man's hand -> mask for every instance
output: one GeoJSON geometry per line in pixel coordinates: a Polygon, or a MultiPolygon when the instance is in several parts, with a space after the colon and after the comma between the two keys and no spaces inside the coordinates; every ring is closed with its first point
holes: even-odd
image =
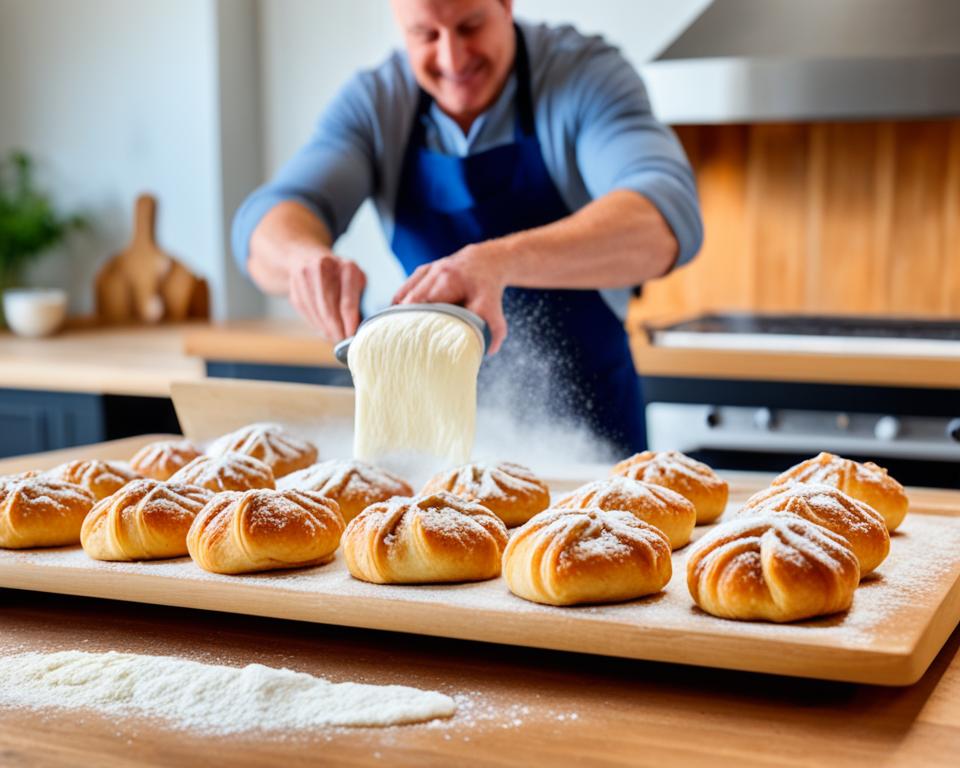
{"type": "Polygon", "coordinates": [[[355,333],[360,323],[360,299],[366,284],[366,278],[362,270],[352,261],[338,257],[325,249],[298,256],[290,266],[288,276],[288,295],[291,303],[300,315],[328,341],[337,342],[355,333]]]}
{"type": "Polygon", "coordinates": [[[496,246],[492,244],[468,245],[456,253],[417,268],[401,287],[392,300],[396,304],[441,302],[461,305],[479,315],[489,326],[491,334],[490,354],[497,353],[507,334],[507,326],[502,305],[505,282],[502,272],[492,250],[496,246]]]}

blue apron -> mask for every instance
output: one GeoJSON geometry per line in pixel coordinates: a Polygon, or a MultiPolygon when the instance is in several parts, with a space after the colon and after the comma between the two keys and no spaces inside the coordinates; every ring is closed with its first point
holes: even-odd
{"type": "MultiPolygon", "coordinates": [[[[552,422],[587,428],[621,455],[643,450],[646,440],[642,397],[624,326],[596,290],[505,289],[504,308],[509,334],[499,353],[486,359],[480,371],[479,396],[481,404],[507,409],[518,421],[532,425],[545,417],[552,422]]],[[[451,255],[467,245],[549,224],[571,214],[545,167],[535,129],[528,61],[522,34],[518,28],[515,67],[517,88],[514,142],[464,157],[449,156],[426,148],[425,120],[433,100],[422,90],[405,154],[395,210],[395,227],[391,247],[408,275],[423,264],[451,255]]]]}

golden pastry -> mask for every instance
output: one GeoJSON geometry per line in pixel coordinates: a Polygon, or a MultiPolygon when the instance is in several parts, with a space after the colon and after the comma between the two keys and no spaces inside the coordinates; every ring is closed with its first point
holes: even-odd
{"type": "Polygon", "coordinates": [[[219,456],[232,451],[246,454],[262,461],[269,466],[277,478],[313,464],[317,458],[318,452],[315,445],[292,434],[279,425],[267,423],[255,423],[223,436],[210,445],[206,455],[219,456]]]}
{"type": "Polygon", "coordinates": [[[287,475],[277,484],[280,489],[295,489],[315,491],[336,501],[346,522],[350,521],[369,505],[398,496],[408,497],[414,493],[412,487],[402,479],[394,474],[364,462],[348,460],[329,460],[287,475]]]}
{"type": "Polygon", "coordinates": [[[545,483],[524,466],[506,462],[492,464],[484,463],[471,463],[438,473],[425,484],[420,493],[425,495],[441,491],[447,491],[466,500],[479,503],[491,510],[509,527],[521,525],[550,505],[550,492],[545,483]]]}
{"type": "Polygon", "coordinates": [[[760,491],[749,498],[735,516],[778,514],[794,514],[826,528],[844,537],[858,558],[861,574],[866,575],[879,566],[889,553],[890,539],[883,517],[871,507],[847,495],[835,487],[826,485],[795,484],[768,488],[760,491]]]}
{"type": "Polygon", "coordinates": [[[187,535],[188,552],[198,566],[208,571],[225,574],[237,574],[322,564],[332,560],[344,529],[344,522],[335,502],[313,491],[255,489],[242,492],[226,492],[216,495],[197,516],[187,535]]]}
{"type": "Polygon", "coordinates": [[[111,561],[146,560],[179,557],[187,554],[186,535],[197,514],[213,496],[213,492],[198,486],[159,481],[151,478],[142,478],[128,484],[111,496],[97,503],[84,520],[81,532],[81,543],[86,553],[93,559],[111,561]]]}
{"type": "Polygon", "coordinates": [[[196,458],[173,475],[169,481],[197,485],[218,493],[226,491],[242,491],[260,488],[275,489],[274,474],[268,465],[261,461],[245,454],[234,452],[228,452],[218,456],[200,456],[196,458]]]}
{"type": "Polygon", "coordinates": [[[869,505],[882,515],[889,531],[893,531],[902,523],[909,506],[909,500],[902,485],[889,475],[886,469],[872,462],[860,463],[822,451],[818,456],[807,460],[787,470],[772,481],[771,486],[780,486],[798,483],[826,484],[836,487],[848,495],[869,505]]]}
{"type": "Polygon", "coordinates": [[[413,498],[399,497],[369,506],[348,524],[343,540],[345,560],[353,577],[369,582],[402,584],[476,581],[494,578],[500,573],[502,552],[508,538],[505,524],[484,506],[442,491],[413,498]]]}
{"type": "Polygon", "coordinates": [[[24,477],[8,477],[0,481],[0,548],[20,549],[24,548],[58,546],[78,543],[84,518],[96,501],[89,491],[75,484],[42,475],[24,477]]]}
{"type": "Polygon", "coordinates": [[[114,461],[88,460],[77,460],[57,466],[44,474],[48,476],[79,485],[91,492],[98,501],[111,495],[130,482],[141,477],[124,462],[114,461]]]}
{"type": "Polygon", "coordinates": [[[692,546],[687,559],[687,585],[694,602],[703,610],[713,615],[731,619],[788,622],[846,610],[850,607],[860,576],[857,557],[842,536],[797,516],[772,514],[726,521],[706,534],[692,546]]]}
{"type": "Polygon", "coordinates": [[[509,589],[518,596],[534,602],[560,606],[582,603],[602,603],[626,601],[658,592],[669,582],[672,572],[670,543],[665,533],[628,512],[586,508],[582,509],[550,509],[537,515],[513,534],[504,553],[503,572],[509,589]]]}
{"type": "Polygon", "coordinates": [[[186,439],[174,439],[157,441],[144,446],[130,459],[130,465],[133,470],[143,476],[159,480],[166,480],[191,461],[202,454],[196,446],[186,439]]]}
{"type": "Polygon", "coordinates": [[[692,502],[697,512],[697,524],[711,523],[723,513],[727,503],[729,490],[727,482],[718,476],[710,467],[679,452],[672,451],[644,451],[616,464],[611,471],[611,475],[619,475],[665,487],[677,492],[692,502]]]}
{"type": "Polygon", "coordinates": [[[696,523],[696,510],[691,502],[678,493],[667,488],[620,476],[615,476],[584,485],[554,503],[554,508],[598,508],[605,511],[626,511],[664,532],[667,536],[673,550],[688,544],[696,523]]]}

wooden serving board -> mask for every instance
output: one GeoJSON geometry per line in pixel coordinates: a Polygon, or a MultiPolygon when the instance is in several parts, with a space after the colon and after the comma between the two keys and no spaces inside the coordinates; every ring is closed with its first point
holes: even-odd
{"type": "MultiPolygon", "coordinates": [[[[920,678],[960,620],[960,494],[919,489],[912,494],[920,500],[892,540],[891,554],[876,574],[860,586],[850,612],[814,621],[785,625],[727,621],[707,615],[693,605],[685,586],[685,549],[674,553],[674,577],[662,594],[618,605],[559,608],[536,605],[511,595],[501,579],[465,585],[389,586],[361,583],[350,576],[341,557],[323,567],[236,577],[213,575],[200,570],[187,558],[147,563],[104,563],[90,560],[79,547],[0,552],[0,586],[14,588],[237,613],[639,659],[883,685],[910,685],[920,678]]],[[[138,438],[0,462],[0,474],[31,467],[44,469],[68,458],[122,457],[156,436],[138,438]]],[[[735,502],[764,483],[764,475],[734,475],[735,502]]]]}

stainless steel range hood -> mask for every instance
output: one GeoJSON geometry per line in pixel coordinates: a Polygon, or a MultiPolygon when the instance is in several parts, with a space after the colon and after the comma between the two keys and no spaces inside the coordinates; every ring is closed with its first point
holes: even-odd
{"type": "Polygon", "coordinates": [[[960,0],[716,0],[652,62],[642,68],[655,112],[663,120],[672,124],[947,116],[960,115],[960,0]]]}

